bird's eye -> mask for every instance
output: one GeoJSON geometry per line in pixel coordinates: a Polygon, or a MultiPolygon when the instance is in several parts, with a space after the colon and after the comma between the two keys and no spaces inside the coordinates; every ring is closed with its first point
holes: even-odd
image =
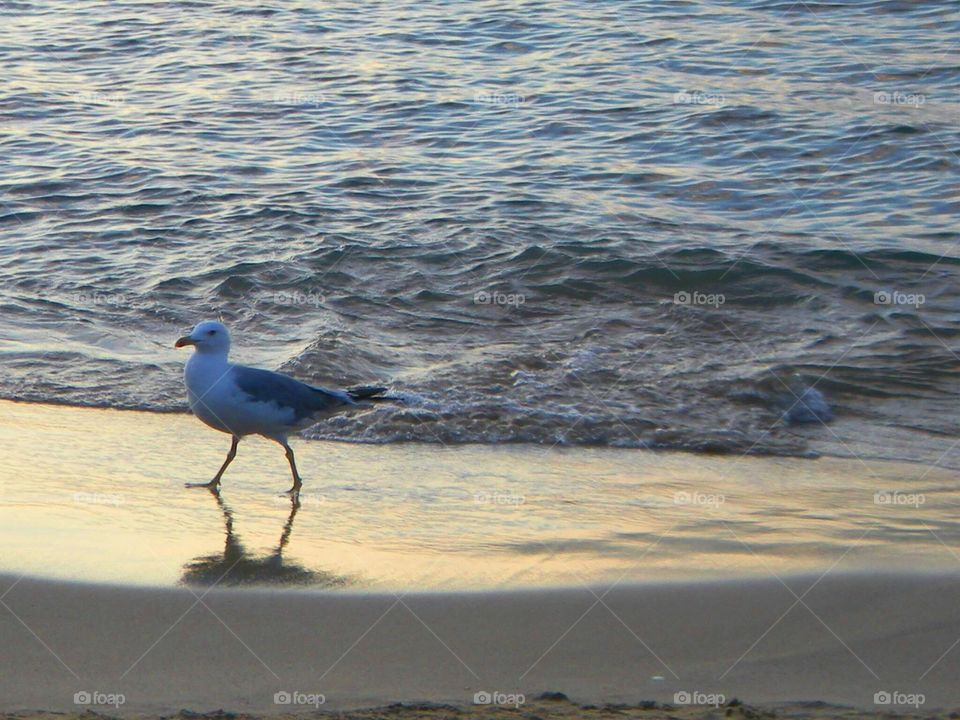
{"type": "Polygon", "coordinates": [[[212,336],[216,334],[216,331],[214,330],[209,330],[207,333],[208,336],[212,336]]]}

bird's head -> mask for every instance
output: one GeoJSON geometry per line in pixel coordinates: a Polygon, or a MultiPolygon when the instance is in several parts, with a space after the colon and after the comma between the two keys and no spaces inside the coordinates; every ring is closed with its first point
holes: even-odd
{"type": "Polygon", "coordinates": [[[227,354],[230,348],[230,336],[226,326],[217,321],[204,321],[197,324],[189,334],[179,338],[175,343],[175,347],[179,348],[189,345],[193,345],[198,353],[227,354]]]}

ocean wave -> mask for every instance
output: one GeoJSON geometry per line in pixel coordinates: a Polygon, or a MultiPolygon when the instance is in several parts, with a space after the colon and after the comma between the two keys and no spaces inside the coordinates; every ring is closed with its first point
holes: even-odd
{"type": "Polygon", "coordinates": [[[33,3],[12,21],[24,44],[0,48],[9,77],[0,117],[18,131],[3,139],[0,224],[0,398],[165,411],[185,410],[174,338],[201,318],[221,317],[232,326],[237,361],[279,369],[320,385],[383,381],[411,400],[406,406],[332,420],[308,430],[309,437],[361,442],[532,443],[806,455],[854,451],[936,461],[960,426],[948,398],[957,397],[959,236],[956,226],[956,69],[947,37],[923,29],[953,11],[948,3],[798,4],[756,0],[735,9],[697,2],[663,6],[483,8],[449,21],[436,2],[366,13],[338,2],[323,11],[240,9],[226,3],[118,6],[108,13],[52,2],[33,3]]]}

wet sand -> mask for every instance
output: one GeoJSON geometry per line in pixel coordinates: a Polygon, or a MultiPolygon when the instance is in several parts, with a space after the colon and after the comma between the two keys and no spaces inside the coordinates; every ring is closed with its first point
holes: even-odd
{"type": "Polygon", "coordinates": [[[840,459],[740,458],[630,450],[517,446],[384,446],[293,440],[305,485],[298,508],[279,494],[291,485],[286,461],[278,445],[259,438],[245,439],[226,476],[219,499],[202,490],[184,490],[184,482],[208,481],[223,460],[229,441],[190,416],[0,403],[0,573],[130,585],[297,585],[372,592],[496,590],[738,578],[822,573],[840,559],[833,571],[910,572],[917,570],[955,572],[960,564],[947,548],[960,548],[960,486],[955,473],[925,466],[840,459]]]}
{"type": "Polygon", "coordinates": [[[269,442],[245,442],[219,497],[182,486],[207,477],[222,461],[224,438],[184,416],[0,403],[0,712],[168,716],[182,711],[260,716],[349,711],[351,717],[761,717],[772,711],[787,717],[865,717],[881,712],[941,713],[960,706],[960,637],[957,484],[951,472],[917,466],[830,459],[721,458],[635,451],[503,447],[363,446],[299,441],[296,446],[308,486],[299,506],[277,496],[289,483],[282,453],[269,442]],[[568,700],[537,700],[545,693],[562,693],[568,700]],[[736,697],[751,707],[724,705],[736,697]]]}
{"type": "MultiPolygon", "coordinates": [[[[872,578],[830,574],[818,582],[810,577],[714,583],[677,583],[575,590],[388,595],[260,590],[153,589],[2,578],[0,586],[0,691],[4,711],[99,712],[116,715],[168,715],[181,710],[275,715],[313,711],[343,711],[405,703],[435,703],[459,707],[466,717],[538,716],[527,704],[544,693],[563,693],[575,704],[635,706],[646,701],[677,705],[678,692],[707,703],[739,699],[760,707],[814,700],[872,711],[912,711],[916,708],[874,704],[877,692],[903,699],[923,695],[919,710],[926,714],[959,706],[960,618],[956,610],[960,578],[924,575],[872,578]],[[479,692],[521,709],[474,707],[479,692]],[[77,705],[75,693],[88,693],[101,704],[77,705]],[[277,703],[278,693],[298,698],[294,704],[277,703]]],[[[552,717],[589,716],[562,704],[547,706],[552,717]]]]}

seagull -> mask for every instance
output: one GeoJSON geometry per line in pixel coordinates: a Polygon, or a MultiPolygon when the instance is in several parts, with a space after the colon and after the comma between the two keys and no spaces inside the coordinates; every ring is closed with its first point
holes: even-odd
{"type": "Polygon", "coordinates": [[[203,487],[215,492],[219,489],[223,474],[235,457],[240,440],[246,435],[257,434],[279,443],[284,449],[292,474],[294,485],[286,494],[298,496],[303,481],[298,472],[293,451],[288,442],[288,435],[311,425],[324,418],[346,410],[369,407],[371,402],[398,400],[383,396],[388,388],[377,386],[363,386],[341,390],[330,390],[312,386],[280,373],[235,364],[228,362],[231,340],[226,325],[216,321],[202,321],[188,334],[175,341],[175,348],[193,346],[195,351],[185,364],[184,379],[190,409],[195,416],[207,425],[232,436],[232,444],[223,464],[209,483],[188,483],[186,487],[203,487]]]}

